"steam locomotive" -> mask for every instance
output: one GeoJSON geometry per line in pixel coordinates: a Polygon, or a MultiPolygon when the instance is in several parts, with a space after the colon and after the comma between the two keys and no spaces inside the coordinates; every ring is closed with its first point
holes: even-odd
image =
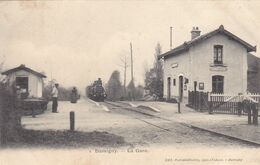
{"type": "Polygon", "coordinates": [[[86,96],[91,99],[98,102],[103,102],[104,100],[107,96],[107,95],[102,85],[102,81],[99,77],[98,80],[94,81],[94,83],[86,88],[86,96]]]}

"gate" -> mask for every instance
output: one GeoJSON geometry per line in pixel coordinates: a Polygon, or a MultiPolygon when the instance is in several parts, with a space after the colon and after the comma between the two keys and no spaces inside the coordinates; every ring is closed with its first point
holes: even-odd
{"type": "Polygon", "coordinates": [[[187,106],[188,106],[198,111],[207,111],[210,113],[234,114],[241,115],[246,115],[247,113],[247,108],[246,110],[244,103],[246,99],[248,103],[249,104],[255,104],[256,107],[259,111],[260,107],[259,105],[260,101],[260,94],[252,94],[236,95],[222,94],[210,93],[189,91],[188,94],[188,102],[187,106]]]}
{"type": "Polygon", "coordinates": [[[198,111],[208,111],[209,107],[208,97],[209,93],[202,92],[196,91],[189,91],[188,94],[188,105],[186,105],[198,111]]]}
{"type": "Polygon", "coordinates": [[[245,104],[250,104],[255,105],[257,109],[259,109],[260,97],[260,95],[256,94],[235,95],[219,94],[214,94],[210,93],[208,96],[209,105],[209,113],[220,113],[229,114],[246,115],[247,113],[247,109],[245,108],[245,104]]]}

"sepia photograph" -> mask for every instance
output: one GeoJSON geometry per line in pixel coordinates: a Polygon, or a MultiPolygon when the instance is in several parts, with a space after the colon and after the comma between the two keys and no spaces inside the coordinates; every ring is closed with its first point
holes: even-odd
{"type": "Polygon", "coordinates": [[[48,1],[34,0],[8,1],[2,0],[0,6],[0,165],[115,165],[260,165],[260,159],[260,86],[260,54],[258,50],[260,43],[260,1],[254,0],[153,0],[76,0],[60,0],[48,1]]]}

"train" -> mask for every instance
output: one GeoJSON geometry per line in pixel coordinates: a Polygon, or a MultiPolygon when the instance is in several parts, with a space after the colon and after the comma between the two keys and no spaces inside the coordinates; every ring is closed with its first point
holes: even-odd
{"type": "Polygon", "coordinates": [[[87,86],[86,91],[86,96],[92,100],[95,101],[99,102],[103,102],[107,96],[107,95],[103,86],[102,87],[102,82],[101,78],[98,78],[98,80],[94,81],[91,85],[87,86]]]}

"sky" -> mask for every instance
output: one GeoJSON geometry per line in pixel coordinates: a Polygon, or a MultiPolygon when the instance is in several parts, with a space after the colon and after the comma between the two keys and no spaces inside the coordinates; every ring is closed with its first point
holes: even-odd
{"type": "MultiPolygon", "coordinates": [[[[159,42],[162,47],[162,52],[167,52],[170,48],[170,26],[173,26],[173,47],[177,46],[190,39],[190,32],[193,26],[198,26],[202,34],[216,29],[222,24],[226,29],[253,45],[260,46],[260,34],[258,31],[260,28],[260,2],[256,1],[153,1],[146,0],[138,1],[127,1],[113,0],[103,1],[24,1],[0,2],[0,60],[4,62],[4,70],[19,66],[23,64],[37,71],[45,73],[47,77],[46,81],[54,79],[60,84],[65,87],[76,86],[80,89],[84,89],[89,84],[98,78],[102,78],[103,82],[107,82],[111,74],[114,70],[119,70],[121,74],[121,80],[123,83],[123,70],[120,59],[125,56],[130,60],[130,41],[133,45],[134,73],[135,85],[144,84],[144,74],[145,68],[152,67],[154,59],[155,47],[159,42]]],[[[127,69],[127,82],[130,82],[130,68],[127,69]]],[[[258,57],[260,53],[255,53],[258,57]]]]}

